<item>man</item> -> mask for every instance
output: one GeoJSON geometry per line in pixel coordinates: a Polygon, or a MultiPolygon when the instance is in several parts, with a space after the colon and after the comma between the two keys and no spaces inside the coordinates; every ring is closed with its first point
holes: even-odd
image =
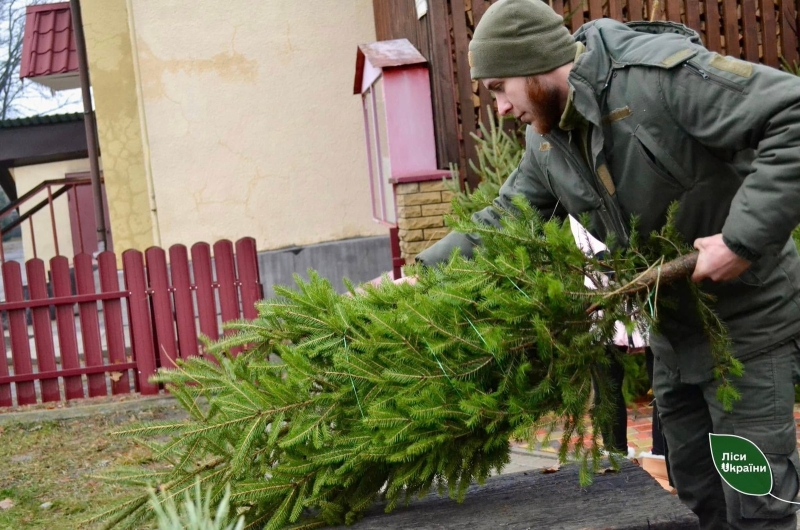
{"type": "MultiPolygon", "coordinates": [[[[570,37],[561,18],[540,0],[500,0],[486,11],[470,43],[471,73],[496,95],[499,111],[529,123],[524,158],[501,189],[495,204],[511,208],[511,197],[521,194],[546,217],[588,214],[594,236],[626,244],[631,216],[637,215],[643,235],[663,226],[669,204],[678,200],[677,230],[701,252],[692,279],[717,298],[715,309],[729,330],[733,353],[745,366],[744,376],[733,381],[742,397],[727,414],[717,400],[713,358],[685,284],[663,290],[677,305],[661,308],[660,333],[650,336],[655,357],[654,389],[670,456],[670,475],[681,499],[698,515],[702,529],[795,529],[795,505],[767,496],[745,496],[721,481],[710,456],[709,432],[733,434],[752,440],[768,457],[773,476],[772,495],[792,501],[798,491],[798,460],[793,413],[792,357],[800,351],[800,260],[789,233],[800,221],[800,81],[792,75],[708,52],[695,32],[677,23],[621,23],[607,19],[592,21],[570,37]]],[[[452,233],[417,258],[428,265],[444,261],[455,247],[468,257],[479,241],[471,235],[452,233]]],[[[499,211],[490,207],[474,215],[482,222],[499,224],[499,211]]]]}

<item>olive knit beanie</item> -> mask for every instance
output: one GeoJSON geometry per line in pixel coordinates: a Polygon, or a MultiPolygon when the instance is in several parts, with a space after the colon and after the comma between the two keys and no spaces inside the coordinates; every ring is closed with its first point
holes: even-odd
{"type": "Polygon", "coordinates": [[[563,23],[563,18],[555,13],[547,4],[540,0],[499,0],[488,8],[475,29],[473,38],[469,46],[469,58],[472,79],[519,77],[538,74],[550,71],[574,60],[576,53],[576,43],[563,23]]]}

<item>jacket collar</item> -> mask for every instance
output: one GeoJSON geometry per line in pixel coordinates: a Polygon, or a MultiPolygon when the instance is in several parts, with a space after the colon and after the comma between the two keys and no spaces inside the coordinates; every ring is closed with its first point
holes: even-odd
{"type": "Polygon", "coordinates": [[[577,58],[568,78],[568,82],[574,91],[573,103],[577,111],[586,119],[598,127],[602,121],[599,102],[610,81],[614,70],[634,65],[661,68],[670,68],[694,56],[702,45],[699,34],[685,26],[671,22],[633,22],[625,24],[609,19],[600,19],[585,24],[574,33],[574,38],[586,47],[586,51],[577,58]]]}

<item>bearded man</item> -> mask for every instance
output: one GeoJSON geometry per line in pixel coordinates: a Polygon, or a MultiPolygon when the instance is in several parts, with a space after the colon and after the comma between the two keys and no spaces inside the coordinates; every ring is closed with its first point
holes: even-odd
{"type": "MultiPolygon", "coordinates": [[[[714,361],[686,284],[663,290],[677,305],[660,309],[660,332],[649,337],[655,357],[654,390],[669,453],[671,478],[681,500],[698,515],[702,529],[796,529],[796,505],[775,498],[792,501],[798,493],[798,459],[793,412],[792,358],[800,353],[800,259],[789,234],[800,221],[800,79],[773,69],[706,51],[695,32],[677,23],[622,23],[607,19],[589,22],[571,37],[561,18],[540,0],[498,0],[482,17],[470,46],[471,74],[495,94],[499,111],[528,123],[525,156],[501,189],[495,204],[505,210],[512,207],[511,197],[522,194],[545,218],[588,215],[593,236],[626,245],[631,217],[636,215],[642,235],[663,227],[669,205],[678,200],[677,230],[700,251],[692,279],[717,298],[715,310],[728,328],[734,355],[745,365],[744,376],[733,381],[742,396],[729,414],[715,398],[714,361]],[[708,433],[735,434],[752,441],[766,454],[773,476],[773,497],[743,495],[722,481],[712,462],[708,433]]],[[[452,233],[417,258],[429,266],[446,260],[455,247],[468,257],[480,240],[467,234],[452,233]]],[[[474,215],[481,222],[499,225],[499,211],[492,206],[474,215]]]]}

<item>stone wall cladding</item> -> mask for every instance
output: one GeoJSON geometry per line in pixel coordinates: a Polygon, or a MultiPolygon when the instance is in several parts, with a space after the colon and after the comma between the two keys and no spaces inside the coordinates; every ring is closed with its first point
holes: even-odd
{"type": "Polygon", "coordinates": [[[401,255],[407,264],[413,263],[415,256],[444,237],[450,230],[444,226],[444,217],[451,213],[450,202],[453,196],[445,181],[439,179],[430,181],[395,184],[395,190],[397,205],[397,221],[400,243],[401,255]]]}

